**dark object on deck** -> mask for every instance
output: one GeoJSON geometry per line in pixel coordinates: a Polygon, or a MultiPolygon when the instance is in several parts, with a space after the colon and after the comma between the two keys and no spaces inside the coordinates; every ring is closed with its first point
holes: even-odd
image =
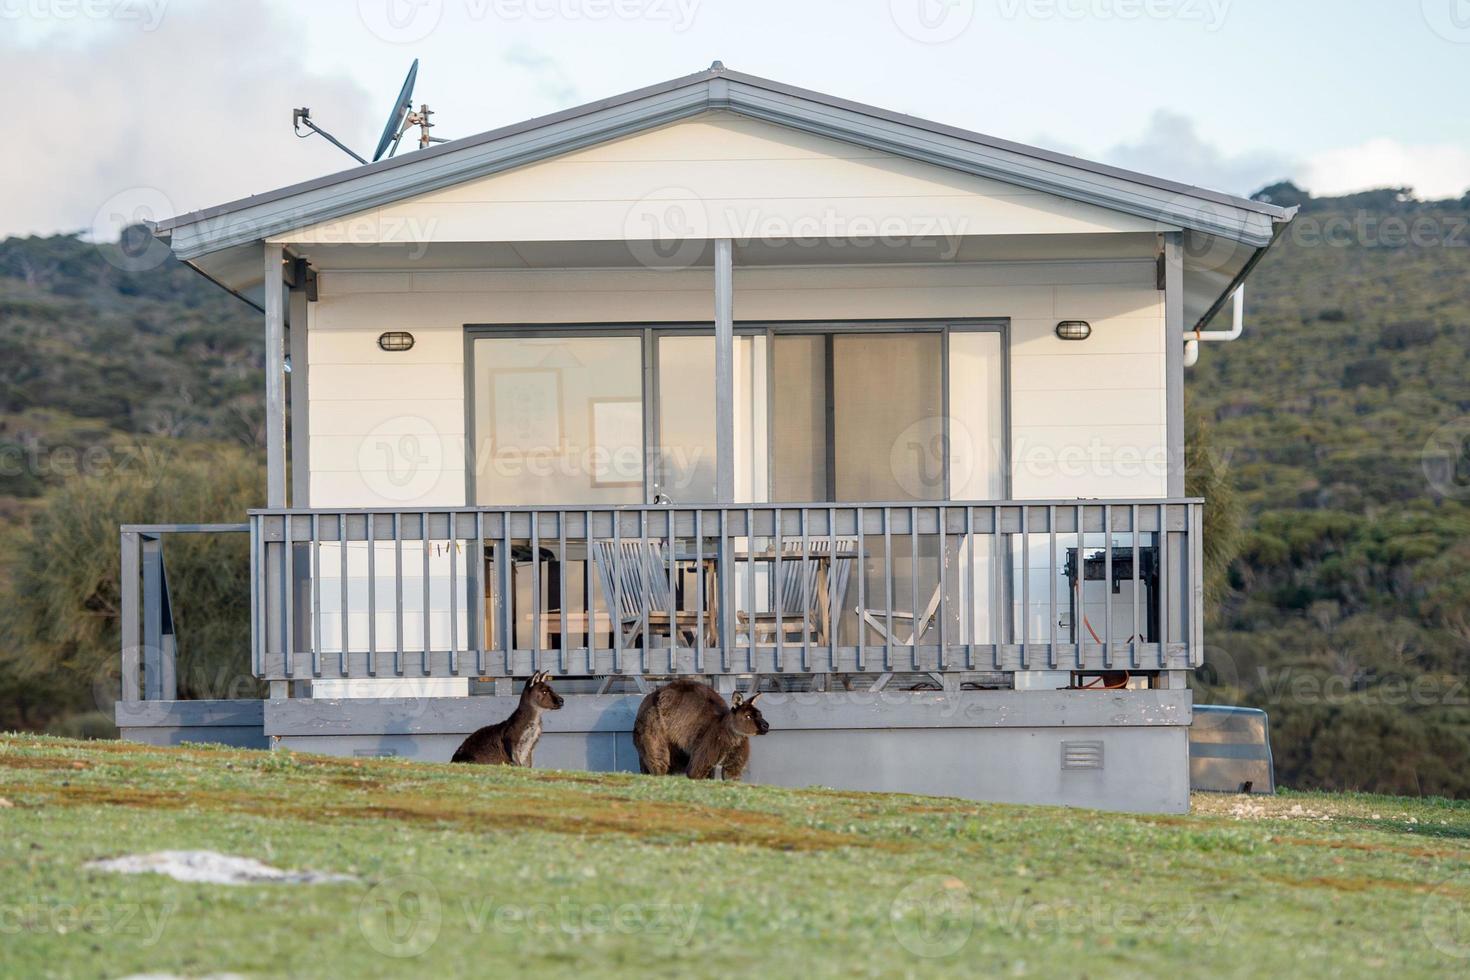
{"type": "Polygon", "coordinates": [[[542,671],[531,676],[523,689],[518,706],[506,720],[498,724],[484,727],[471,734],[452,756],[452,763],[504,764],[531,768],[534,750],[542,730],[541,712],[545,710],[557,710],[563,706],[563,698],[552,690],[549,683],[549,673],[542,671]]]}
{"type": "Polygon", "coordinates": [[[709,685],[689,679],[677,680],[648,694],[641,703],[634,723],[633,740],[639,755],[641,772],[654,775],[685,774],[692,779],[713,778],[716,768],[720,768],[725,779],[739,780],[750,757],[749,736],[766,734],[770,728],[755,705],[758,693],[747,700],[737,691],[729,704],[709,685]]]}
{"type": "Polygon", "coordinates": [[[1269,739],[1269,726],[1267,714],[1260,709],[1213,705],[1195,705],[1193,720],[1189,733],[1191,790],[1274,795],[1274,768],[1269,739]]]}

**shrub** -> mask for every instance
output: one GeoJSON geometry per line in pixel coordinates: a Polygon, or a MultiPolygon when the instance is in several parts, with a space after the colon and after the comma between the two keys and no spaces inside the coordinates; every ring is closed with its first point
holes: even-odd
{"type": "Polygon", "coordinates": [[[1366,358],[1349,363],[1345,368],[1343,375],[1343,385],[1348,388],[1365,387],[1387,387],[1392,381],[1393,377],[1391,367],[1387,361],[1379,358],[1366,358]]]}
{"type": "Polygon", "coordinates": [[[1439,328],[1433,322],[1426,320],[1411,320],[1386,324],[1381,328],[1379,342],[1382,347],[1389,350],[1402,350],[1432,342],[1439,334],[1439,328]]]}
{"type": "MultiPolygon", "coordinates": [[[[115,696],[119,645],[119,524],[135,523],[239,521],[263,499],[263,468],[243,450],[225,447],[203,447],[186,456],[139,453],[135,459],[101,474],[78,477],[51,491],[13,546],[13,570],[9,601],[0,613],[0,692],[10,687],[32,695],[21,703],[0,702],[0,727],[42,727],[67,714],[110,709],[111,696],[115,696]]],[[[178,633],[179,697],[238,696],[257,693],[248,678],[249,594],[248,546],[244,535],[181,535],[164,540],[164,553],[178,633]]]]}

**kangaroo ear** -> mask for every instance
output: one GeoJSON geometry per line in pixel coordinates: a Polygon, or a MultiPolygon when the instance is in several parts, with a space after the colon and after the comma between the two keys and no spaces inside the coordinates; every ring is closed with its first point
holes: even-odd
{"type": "Polygon", "coordinates": [[[762,692],[756,692],[748,698],[747,702],[752,704],[760,697],[762,692]]]}
{"type": "Polygon", "coordinates": [[[735,691],[731,698],[731,703],[732,707],[737,708],[743,704],[745,699],[741,692],[735,691]]]}

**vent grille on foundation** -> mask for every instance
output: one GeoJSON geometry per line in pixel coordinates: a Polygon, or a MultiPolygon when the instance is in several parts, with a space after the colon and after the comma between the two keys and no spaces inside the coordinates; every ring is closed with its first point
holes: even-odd
{"type": "Polygon", "coordinates": [[[1078,770],[1101,770],[1104,765],[1104,743],[1098,739],[1088,741],[1063,741],[1061,747],[1061,767],[1063,771],[1078,770]]]}

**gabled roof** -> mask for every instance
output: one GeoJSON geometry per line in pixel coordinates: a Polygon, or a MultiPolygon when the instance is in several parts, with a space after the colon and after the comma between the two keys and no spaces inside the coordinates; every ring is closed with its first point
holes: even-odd
{"type": "Polygon", "coordinates": [[[974,175],[991,178],[1258,248],[1266,246],[1295,211],[1133,172],[928,121],[725,69],[718,61],[706,71],[426,149],[169,219],[157,225],[158,234],[170,236],[174,253],[186,260],[553,157],[715,110],[723,110],[974,175]]]}

